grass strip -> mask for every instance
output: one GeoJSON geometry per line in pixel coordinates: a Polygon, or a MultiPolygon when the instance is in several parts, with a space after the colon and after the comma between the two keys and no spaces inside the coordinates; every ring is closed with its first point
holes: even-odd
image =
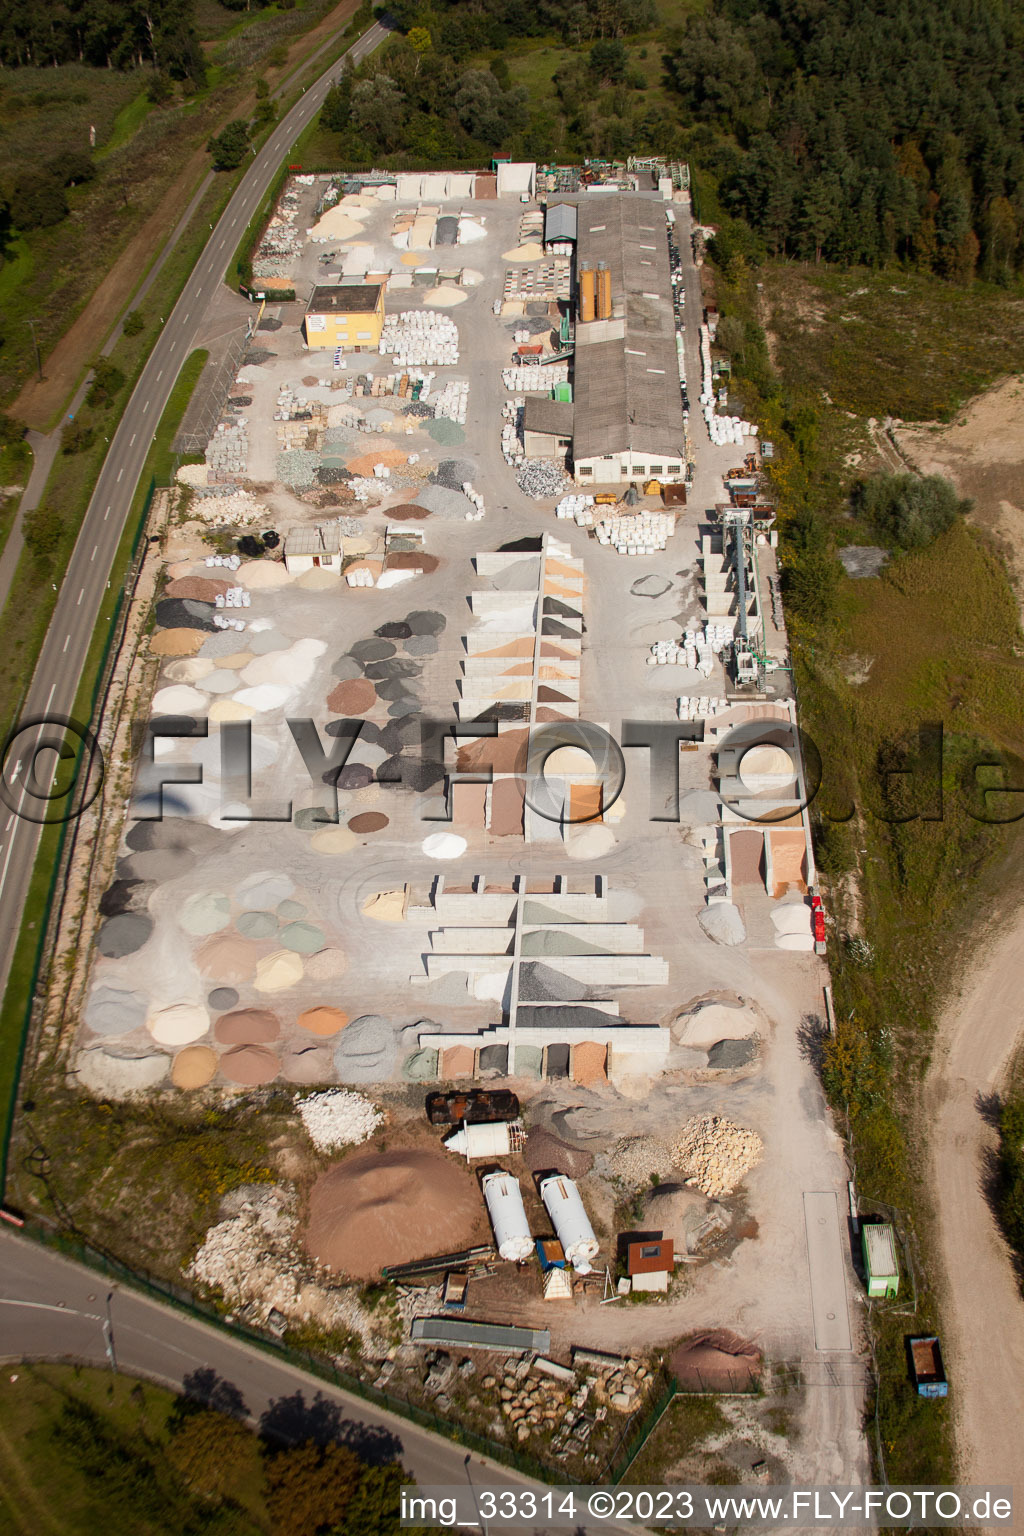
{"type": "MultiPolygon", "coordinates": [[[[20,933],[0,1010],[0,1090],[2,1154],[0,1158],[0,1199],[6,1184],[8,1151],[16,1106],[17,1090],[37,987],[43,978],[44,949],[51,906],[60,875],[67,825],[47,825],[43,830],[22,915],[20,933]]],[[[124,599],[123,583],[139,543],[157,477],[169,482],[172,457],[171,446],[209,354],[199,349],[186,359],[155,433],[112,566],[111,603],[104,603],[90,642],[71,713],[75,720],[94,722],[98,690],[124,599]]]]}

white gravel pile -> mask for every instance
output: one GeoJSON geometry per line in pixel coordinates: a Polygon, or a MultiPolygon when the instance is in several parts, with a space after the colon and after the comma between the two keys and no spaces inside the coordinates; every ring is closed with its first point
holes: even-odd
{"type": "Polygon", "coordinates": [[[571,485],[562,466],[553,461],[531,459],[523,461],[517,472],[517,480],[520,488],[525,494],[533,499],[541,500],[562,496],[571,485]]]}
{"type": "Polygon", "coordinates": [[[385,1117],[365,1096],[343,1090],[334,1090],[313,1095],[302,1100],[298,1106],[303,1123],[317,1151],[329,1151],[341,1146],[358,1144],[366,1141],[385,1117]]]}
{"type": "Polygon", "coordinates": [[[187,1277],[221,1291],[230,1304],[257,1302],[268,1310],[276,1307],[287,1315],[295,1311],[298,1295],[298,1277],[282,1266],[281,1257],[294,1244],[297,1223],[292,1203],[281,1188],[269,1187],[263,1190],[249,1192],[237,1213],[211,1227],[186,1273],[187,1277]]]}
{"type": "Polygon", "coordinates": [[[742,1128],[720,1116],[706,1115],[691,1119],[684,1128],[681,1137],[672,1148],[672,1161],[688,1176],[686,1184],[700,1188],[706,1195],[716,1197],[731,1194],[746,1174],[762,1160],[763,1144],[756,1132],[742,1128]]]}
{"type": "Polygon", "coordinates": [[[190,510],[192,515],[205,522],[249,526],[257,522],[270,523],[271,517],[266,505],[244,490],[238,490],[228,494],[197,495],[193,500],[190,510]]]}

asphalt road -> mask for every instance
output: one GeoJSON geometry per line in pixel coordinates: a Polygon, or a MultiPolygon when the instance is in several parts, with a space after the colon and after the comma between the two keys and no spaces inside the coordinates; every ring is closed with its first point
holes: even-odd
{"type": "MultiPolygon", "coordinates": [[[[319,109],[341,66],[337,60],[301,97],[256,155],[228,204],[162,330],[115,433],[83,522],[20,717],[69,716],[96,622],[112,615],[111,567],[151,442],[181,367],[191,351],[206,306],[217,287],[245,229],[292,144],[319,109]]],[[[55,760],[49,753],[40,752],[35,784],[29,783],[33,754],[44,736],[35,728],[14,741],[3,766],[5,804],[0,806],[0,988],[5,990],[41,831],[33,816],[42,810],[37,792],[50,777],[55,760]]],[[[345,55],[357,64],[385,38],[388,30],[375,23],[345,55]]]]}
{"type": "MultiPolygon", "coordinates": [[[[315,1378],[215,1328],[131,1290],[111,1286],[105,1278],[9,1230],[0,1230],[0,1362],[31,1360],[69,1360],[110,1368],[109,1339],[116,1368],[240,1414],[255,1426],[291,1441],[330,1436],[344,1441],[367,1457],[398,1458],[422,1486],[455,1486],[533,1488],[541,1487],[510,1469],[473,1454],[468,1466],[465,1449],[315,1378]]],[[[622,1536],[622,1526],[601,1523],[603,1536],[622,1536]]],[[[526,1532],[540,1527],[502,1524],[502,1530],[526,1532]]],[[[587,1527],[580,1523],[572,1536],[587,1536],[587,1527]]]]}

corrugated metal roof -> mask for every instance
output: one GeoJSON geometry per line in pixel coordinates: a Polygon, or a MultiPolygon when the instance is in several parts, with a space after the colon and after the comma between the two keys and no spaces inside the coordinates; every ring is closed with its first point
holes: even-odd
{"type": "Polygon", "coordinates": [[[864,1223],[863,1228],[868,1265],[873,1278],[896,1277],[899,1273],[892,1226],[886,1223],[864,1223]]]}
{"type": "Polygon", "coordinates": [[[287,534],[285,540],[285,556],[328,554],[339,554],[341,547],[341,538],[338,526],[333,524],[293,528],[287,534]]]}
{"type": "Polygon", "coordinates": [[[524,406],[523,426],[524,430],[564,437],[571,437],[573,432],[574,408],[572,403],[535,395],[527,394],[524,406]]]}
{"type": "Polygon", "coordinates": [[[575,240],[577,236],[577,209],[574,204],[564,203],[548,204],[545,212],[544,237],[546,242],[566,240],[575,240]]]}
{"type": "Polygon", "coordinates": [[[478,1322],[458,1321],[445,1318],[421,1318],[413,1319],[411,1327],[411,1341],[426,1344],[456,1344],[466,1348],[490,1349],[510,1353],[535,1352],[545,1354],[550,1350],[550,1331],[546,1329],[532,1329],[478,1322]]]}
{"type": "Polygon", "coordinates": [[[613,319],[624,323],[621,338],[615,336],[616,325],[594,321],[604,339],[588,342],[589,326],[577,323],[574,377],[575,412],[574,459],[589,459],[632,450],[682,458],[684,436],[675,339],[673,300],[664,211],[654,200],[624,193],[595,203],[578,204],[577,259],[595,268],[603,262],[611,271],[613,319]]]}

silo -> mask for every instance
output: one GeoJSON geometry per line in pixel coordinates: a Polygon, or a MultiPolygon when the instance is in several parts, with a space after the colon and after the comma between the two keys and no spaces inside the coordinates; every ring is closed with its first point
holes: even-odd
{"type": "Polygon", "coordinates": [[[497,1171],[486,1176],[481,1183],[500,1258],[511,1261],[524,1260],[532,1255],[534,1247],[518,1182],[515,1178],[503,1171],[497,1171]]]}
{"type": "Polygon", "coordinates": [[[517,1120],[512,1122],[502,1121],[494,1122],[466,1123],[459,1129],[449,1134],[444,1140],[444,1145],[448,1151],[465,1156],[468,1160],[485,1157],[502,1157],[521,1149],[526,1140],[521,1121],[517,1120]]]}
{"type": "Polygon", "coordinates": [[[607,264],[599,261],[596,276],[596,318],[601,319],[609,319],[612,315],[612,297],[611,274],[607,264]]]}
{"type": "Polygon", "coordinates": [[[580,320],[585,323],[595,320],[596,310],[596,286],[595,273],[588,263],[582,263],[579,274],[579,302],[580,320]]]}
{"type": "Polygon", "coordinates": [[[553,1175],[543,1180],[539,1187],[540,1196],[551,1220],[566,1257],[577,1272],[584,1274],[591,1272],[590,1260],[597,1254],[599,1245],[584,1207],[578,1188],[573,1180],[562,1175],[553,1175]]]}

